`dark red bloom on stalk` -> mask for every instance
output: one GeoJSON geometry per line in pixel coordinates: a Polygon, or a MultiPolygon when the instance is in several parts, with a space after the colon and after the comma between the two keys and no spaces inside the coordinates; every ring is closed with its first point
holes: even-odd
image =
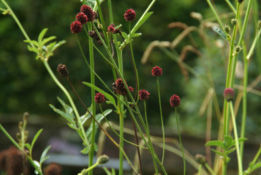
{"type": "Polygon", "coordinates": [[[57,68],[57,70],[61,76],[66,77],[69,75],[69,72],[66,66],[67,65],[62,64],[59,64],[57,68]]]}
{"type": "Polygon", "coordinates": [[[231,88],[226,88],[224,91],[223,95],[224,95],[225,100],[229,102],[229,101],[233,101],[234,99],[235,94],[233,89],[231,88]]]}
{"type": "Polygon", "coordinates": [[[132,9],[129,9],[125,11],[124,16],[125,20],[128,21],[133,21],[134,20],[136,16],[136,12],[132,9]]]}
{"type": "Polygon", "coordinates": [[[139,91],[139,99],[142,100],[148,100],[150,95],[150,93],[146,90],[143,89],[139,91]]]}
{"type": "Polygon", "coordinates": [[[125,87],[122,79],[120,78],[118,78],[115,82],[115,89],[117,94],[122,95],[126,95],[127,93],[127,91],[125,87]]]}
{"type": "Polygon", "coordinates": [[[115,25],[114,24],[110,24],[107,29],[108,32],[114,33],[115,31],[115,25]]]}
{"type": "Polygon", "coordinates": [[[180,105],[180,97],[177,95],[172,95],[170,98],[170,105],[174,108],[180,105]]]}
{"type": "Polygon", "coordinates": [[[155,66],[154,68],[153,66],[151,73],[152,71],[152,76],[161,76],[162,74],[162,70],[159,66],[155,66]]]}
{"type": "Polygon", "coordinates": [[[59,164],[55,163],[50,163],[44,170],[44,175],[61,175],[62,169],[62,168],[59,164]]]}
{"type": "Polygon", "coordinates": [[[76,15],[76,20],[80,22],[82,23],[80,24],[83,24],[87,23],[88,19],[88,17],[84,14],[86,13],[80,12],[76,15]]]}
{"type": "Polygon", "coordinates": [[[128,88],[131,93],[134,91],[134,88],[130,86],[128,88]]]}
{"type": "Polygon", "coordinates": [[[98,103],[104,103],[106,101],[105,96],[101,93],[96,93],[95,98],[95,102],[98,103]]]}
{"type": "Polygon", "coordinates": [[[81,13],[82,12],[87,16],[88,20],[86,21],[93,21],[95,18],[95,13],[90,6],[86,5],[82,5],[80,9],[81,13]]]}
{"type": "Polygon", "coordinates": [[[75,22],[72,22],[70,28],[71,32],[75,34],[81,32],[82,28],[81,22],[77,21],[73,21],[75,22]]]}

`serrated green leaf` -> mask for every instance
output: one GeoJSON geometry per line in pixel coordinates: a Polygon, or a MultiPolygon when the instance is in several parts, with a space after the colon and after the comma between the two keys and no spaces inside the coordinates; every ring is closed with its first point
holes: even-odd
{"type": "Polygon", "coordinates": [[[46,28],[44,29],[40,32],[40,33],[38,37],[38,43],[41,43],[43,38],[46,33],[48,29],[46,28]]]}
{"type": "MultiPolygon", "coordinates": [[[[103,114],[97,114],[95,117],[95,118],[98,123],[102,123],[100,122],[103,120],[105,116],[109,115],[112,111],[111,109],[106,109],[108,110],[105,110],[103,114]]],[[[91,140],[91,134],[93,129],[93,125],[91,123],[91,125],[86,132],[86,135],[89,140],[91,140]]],[[[96,132],[98,128],[98,125],[95,121],[95,132],[96,132]]]]}
{"type": "Polygon", "coordinates": [[[227,151],[227,155],[235,151],[236,149],[236,147],[234,147],[232,148],[227,151]]]}
{"type": "Polygon", "coordinates": [[[86,147],[82,150],[81,151],[82,154],[88,154],[90,150],[89,146],[84,146],[86,147]]]}
{"type": "Polygon", "coordinates": [[[220,147],[224,149],[224,143],[221,141],[216,140],[214,141],[209,141],[209,142],[204,145],[206,146],[216,146],[220,147]]]}
{"type": "Polygon", "coordinates": [[[112,96],[106,92],[96,86],[92,84],[87,82],[83,82],[83,84],[99,92],[103,94],[106,98],[107,99],[116,107],[115,99],[112,97],[114,96],[112,96]]]}
{"type": "Polygon", "coordinates": [[[56,108],[51,104],[49,105],[53,110],[53,111],[57,113],[61,116],[65,118],[69,123],[73,124],[74,122],[73,118],[74,118],[73,114],[66,112],[68,111],[64,112],[63,111],[56,108]]]}
{"type": "Polygon", "coordinates": [[[32,150],[36,141],[40,135],[42,133],[43,129],[40,129],[35,135],[32,141],[31,146],[31,150],[32,150]]]}
{"type": "Polygon", "coordinates": [[[121,32],[122,35],[124,39],[127,39],[128,38],[128,34],[124,32],[121,32]]]}
{"type": "Polygon", "coordinates": [[[153,13],[154,12],[149,12],[141,19],[143,20],[138,21],[138,22],[134,27],[132,32],[135,33],[148,19],[153,13]]]}
{"type": "Polygon", "coordinates": [[[227,150],[235,145],[235,139],[234,141],[233,137],[229,136],[225,136],[224,139],[223,143],[224,143],[225,148],[223,148],[227,150]]]}
{"type": "Polygon", "coordinates": [[[218,154],[223,156],[224,158],[225,156],[225,154],[221,152],[217,151],[213,149],[210,150],[218,154]]]}
{"type": "Polygon", "coordinates": [[[50,145],[47,147],[46,147],[42,154],[40,158],[40,164],[41,164],[49,157],[46,157],[46,156],[48,152],[51,147],[50,145]]]}
{"type": "Polygon", "coordinates": [[[249,140],[246,138],[239,138],[238,140],[239,142],[243,142],[249,140]]]}

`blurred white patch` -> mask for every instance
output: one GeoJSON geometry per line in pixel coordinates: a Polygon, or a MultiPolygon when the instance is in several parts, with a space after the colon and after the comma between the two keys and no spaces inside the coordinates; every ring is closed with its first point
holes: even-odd
{"type": "Polygon", "coordinates": [[[223,48],[224,46],[224,42],[220,39],[219,39],[215,41],[215,45],[219,48],[223,48]]]}
{"type": "Polygon", "coordinates": [[[242,79],[244,76],[244,72],[243,63],[241,61],[237,61],[236,65],[235,76],[237,79],[242,79]]]}

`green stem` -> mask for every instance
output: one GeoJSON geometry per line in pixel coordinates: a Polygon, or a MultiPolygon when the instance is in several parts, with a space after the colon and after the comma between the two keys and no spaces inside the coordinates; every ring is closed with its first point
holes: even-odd
{"type": "MultiPolygon", "coordinates": [[[[242,119],[241,130],[240,137],[243,138],[245,137],[246,118],[247,114],[247,89],[248,73],[248,61],[245,57],[244,62],[244,74],[243,87],[244,85],[243,94],[243,98],[242,115],[242,119]]],[[[243,163],[244,144],[244,142],[241,142],[240,145],[240,155],[243,163]]]]}
{"type": "Polygon", "coordinates": [[[212,168],[206,163],[204,164],[207,169],[211,174],[211,175],[215,175],[215,174],[212,168]]]}
{"type": "MultiPolygon", "coordinates": [[[[91,143],[91,148],[89,154],[89,165],[90,167],[93,163],[93,159],[95,150],[95,138],[96,132],[95,125],[95,121],[96,120],[92,119],[92,126],[91,143]]],[[[89,37],[89,49],[90,67],[93,69],[91,70],[95,70],[94,61],[93,45],[93,41],[92,38],[89,37]]],[[[95,91],[92,87],[91,91],[92,109],[92,114],[95,119],[96,112],[96,108],[95,97],[95,91]]],[[[95,85],[95,76],[93,72],[93,71],[90,70],[90,74],[91,84],[95,85]]],[[[88,23],[88,30],[91,31],[92,29],[92,24],[90,23],[88,23]]],[[[88,173],[88,175],[92,175],[92,171],[91,169],[88,173]]]]}
{"type": "MultiPolygon", "coordinates": [[[[152,154],[156,154],[154,151],[152,143],[150,136],[150,132],[147,116],[147,111],[146,104],[146,100],[144,100],[144,113],[146,125],[146,132],[150,146],[152,150],[152,154]]],[[[158,174],[158,169],[157,164],[153,155],[152,156],[155,170],[155,174],[159,175],[158,174]]]]}
{"type": "Polygon", "coordinates": [[[78,123],[78,127],[80,128],[82,134],[81,137],[84,143],[84,145],[89,147],[89,143],[87,139],[85,131],[81,122],[81,120],[77,109],[70,95],[63,85],[61,84],[54,74],[49,65],[47,61],[43,60],[43,64],[44,64],[51,77],[53,80],[57,85],[63,92],[69,101],[71,106],[72,107],[76,117],[78,123]]]}
{"type": "Polygon", "coordinates": [[[124,48],[131,38],[131,34],[132,36],[137,30],[140,26],[143,21],[144,16],[146,15],[156,1],[157,0],[152,0],[151,2],[143,14],[139,19],[138,21],[132,29],[128,36],[127,40],[126,38],[125,41],[121,44],[120,49],[121,50],[125,49],[124,48]]]}
{"type": "Polygon", "coordinates": [[[77,174],[80,175],[86,175],[87,171],[89,174],[89,172],[93,172],[91,171],[100,164],[96,163],[86,169],[84,169],[79,173],[77,174]]]}
{"type": "MultiPolygon", "coordinates": [[[[119,104],[119,107],[120,109],[118,110],[119,112],[120,128],[120,147],[124,149],[124,138],[123,140],[124,136],[124,116],[122,115],[123,111],[121,111],[121,107],[122,104],[119,104]]],[[[123,156],[122,152],[119,152],[119,175],[123,175],[123,156]]]]}
{"type": "Polygon", "coordinates": [[[162,130],[163,144],[162,161],[162,165],[164,161],[165,151],[165,136],[164,125],[162,112],[161,97],[160,92],[160,88],[159,77],[157,77],[157,83],[158,91],[159,107],[160,111],[161,123],[162,130]]]}
{"type": "MultiPolygon", "coordinates": [[[[226,175],[227,173],[227,160],[223,160],[222,174],[222,175],[226,175]]],[[[226,152],[223,153],[226,155],[226,152]]]]}
{"type": "MultiPolygon", "coordinates": [[[[31,40],[27,34],[23,27],[18,19],[15,14],[10,7],[5,1],[6,0],[1,0],[2,2],[7,8],[10,12],[10,14],[13,18],[17,24],[23,34],[26,39],[27,40],[31,40]]],[[[31,43],[29,44],[33,47],[35,46],[31,43]]]]}
{"type": "Polygon", "coordinates": [[[179,122],[177,112],[177,107],[175,107],[175,113],[177,126],[179,139],[181,149],[182,153],[184,168],[184,172],[183,170],[184,174],[185,175],[186,175],[186,162],[184,153],[184,149],[182,143],[180,131],[179,126],[179,122]]]}
{"type": "Polygon", "coordinates": [[[234,129],[234,133],[236,148],[237,155],[238,161],[238,171],[239,175],[243,175],[242,161],[241,158],[240,154],[239,143],[237,131],[236,122],[234,112],[233,106],[232,102],[229,102],[231,112],[233,125],[234,129]]]}
{"type": "Polygon", "coordinates": [[[17,144],[17,143],[12,137],[5,129],[0,123],[0,129],[7,137],[23,154],[27,156],[26,157],[35,169],[39,174],[39,175],[43,175],[43,173],[41,169],[34,161],[31,156],[32,155],[26,155],[28,154],[24,151],[25,150],[18,145],[20,144],[17,144]]]}
{"type": "Polygon", "coordinates": [[[222,29],[223,30],[224,30],[224,26],[220,18],[219,17],[219,16],[216,11],[210,0],[207,0],[207,2],[209,5],[211,9],[214,14],[215,17],[222,29]]]}
{"type": "Polygon", "coordinates": [[[228,5],[232,11],[236,14],[236,10],[232,4],[229,0],[225,0],[228,5]]]}
{"type": "Polygon", "coordinates": [[[202,175],[202,171],[201,173],[202,169],[202,164],[199,164],[198,173],[198,175],[202,175]]]}

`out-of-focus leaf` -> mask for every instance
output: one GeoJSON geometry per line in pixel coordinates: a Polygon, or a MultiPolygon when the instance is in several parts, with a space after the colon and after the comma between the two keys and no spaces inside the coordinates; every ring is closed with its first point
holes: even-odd
{"type": "Polygon", "coordinates": [[[216,146],[220,147],[224,149],[225,147],[224,148],[224,143],[221,141],[215,140],[217,141],[210,141],[204,145],[207,146],[216,146]]]}
{"type": "Polygon", "coordinates": [[[43,129],[40,129],[35,135],[31,144],[31,149],[29,150],[32,150],[36,141],[40,135],[42,133],[43,129]]]}
{"type": "Polygon", "coordinates": [[[112,103],[115,107],[116,105],[115,100],[112,95],[109,94],[96,86],[92,84],[87,82],[83,82],[83,84],[101,93],[111,102],[111,105],[112,103]]]}
{"type": "Polygon", "coordinates": [[[45,160],[49,158],[50,157],[46,156],[48,152],[51,147],[50,145],[47,147],[46,147],[42,154],[40,158],[40,164],[42,164],[45,160]]]}
{"type": "Polygon", "coordinates": [[[48,29],[46,28],[44,29],[40,32],[40,33],[38,37],[38,43],[42,43],[41,42],[48,29]]]}
{"type": "Polygon", "coordinates": [[[134,27],[132,32],[135,33],[148,19],[153,13],[154,12],[149,12],[141,19],[143,20],[139,21],[138,22],[134,27]]]}

